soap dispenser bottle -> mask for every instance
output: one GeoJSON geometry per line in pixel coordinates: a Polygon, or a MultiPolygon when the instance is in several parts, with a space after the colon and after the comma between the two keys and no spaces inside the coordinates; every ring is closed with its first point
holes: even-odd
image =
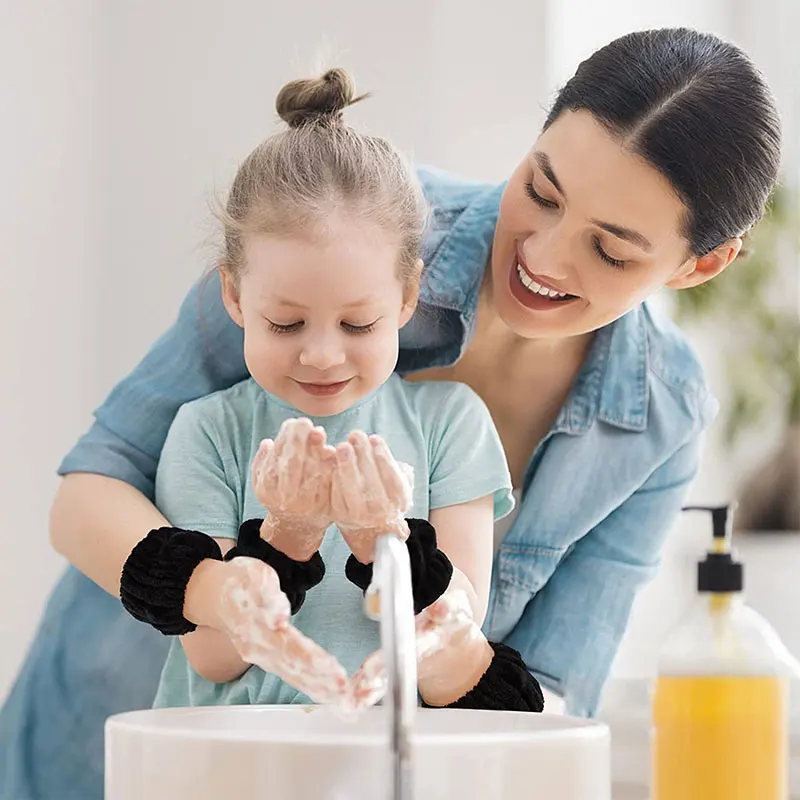
{"type": "Polygon", "coordinates": [[[666,639],[658,661],[658,671],[653,698],[652,772],[652,800],[788,800],[788,679],[800,675],[800,669],[769,624],[743,601],[744,569],[731,552],[732,509],[728,506],[712,507],[691,507],[683,510],[709,512],[713,523],[713,546],[698,566],[697,581],[698,598],[692,613],[666,639]]]}

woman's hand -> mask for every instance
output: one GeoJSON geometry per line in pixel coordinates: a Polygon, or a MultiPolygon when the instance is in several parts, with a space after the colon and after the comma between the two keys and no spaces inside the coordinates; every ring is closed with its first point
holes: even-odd
{"type": "MultiPolygon", "coordinates": [[[[452,583],[450,588],[434,603],[416,617],[416,639],[419,692],[428,705],[445,706],[461,698],[475,686],[486,671],[493,658],[493,651],[473,617],[472,607],[465,591],[452,583]]],[[[356,709],[364,709],[380,701],[387,690],[387,678],[382,650],[378,651],[367,659],[353,678],[353,702],[356,709]]]]}
{"type": "Polygon", "coordinates": [[[332,523],[331,494],[332,478],[335,461],[335,450],[326,443],[326,432],[305,418],[285,420],[275,440],[263,439],[251,468],[253,489],[257,499],[268,511],[261,529],[262,537],[288,556],[301,561],[308,560],[319,548],[327,528],[332,523]]]}
{"type": "Polygon", "coordinates": [[[331,507],[334,520],[356,558],[364,564],[374,561],[376,539],[387,532],[393,532],[405,541],[408,535],[408,527],[403,517],[412,504],[413,484],[413,473],[410,467],[395,460],[385,442],[378,435],[368,436],[362,432],[354,432],[342,443],[336,447],[336,465],[333,475],[331,494],[331,507]]]}
{"type": "Polygon", "coordinates": [[[235,648],[243,660],[277,676],[303,693],[316,703],[349,706],[351,691],[351,682],[344,668],[337,659],[304,635],[291,624],[289,601],[281,590],[278,576],[272,567],[257,559],[239,557],[225,564],[225,575],[221,582],[216,605],[217,627],[229,636],[235,648]]]}

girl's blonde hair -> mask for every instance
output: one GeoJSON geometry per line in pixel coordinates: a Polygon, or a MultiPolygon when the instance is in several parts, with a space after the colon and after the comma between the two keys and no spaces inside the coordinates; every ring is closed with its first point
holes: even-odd
{"type": "Polygon", "coordinates": [[[398,275],[405,282],[414,280],[427,216],[426,204],[416,177],[400,153],[384,139],[359,133],[343,122],[343,110],[365,96],[356,96],[354,81],[347,72],[336,67],[316,79],[294,80],[283,87],[276,98],[276,110],[289,128],[270,137],[253,150],[237,171],[224,211],[218,213],[224,228],[224,249],[220,265],[236,281],[245,269],[243,239],[247,232],[279,236],[325,237],[333,220],[343,217],[371,222],[397,240],[399,249],[398,275]]]}

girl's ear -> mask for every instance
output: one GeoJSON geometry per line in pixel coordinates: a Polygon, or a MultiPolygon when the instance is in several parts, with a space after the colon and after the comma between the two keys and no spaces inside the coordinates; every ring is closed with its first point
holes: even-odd
{"type": "Polygon", "coordinates": [[[218,269],[220,274],[221,280],[222,297],[224,305],[229,315],[234,322],[241,327],[244,327],[242,311],[241,310],[238,285],[223,264],[219,264],[218,269]]]}
{"type": "Polygon", "coordinates": [[[413,274],[408,278],[404,292],[404,300],[400,320],[400,328],[404,327],[412,317],[417,307],[419,296],[420,281],[423,268],[423,261],[418,259],[415,264],[415,268],[413,274]]]}

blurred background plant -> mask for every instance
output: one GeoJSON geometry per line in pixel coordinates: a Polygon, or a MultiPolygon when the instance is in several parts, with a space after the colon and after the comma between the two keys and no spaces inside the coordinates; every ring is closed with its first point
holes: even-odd
{"type": "Polygon", "coordinates": [[[797,272],[800,261],[800,204],[796,193],[783,185],[773,195],[764,218],[745,239],[745,252],[734,265],[712,281],[695,288],[674,293],[674,316],[682,326],[713,325],[720,342],[729,395],[720,420],[725,446],[731,451],[745,432],[763,427],[769,415],[781,417],[785,432],[780,446],[739,488],[739,527],[751,530],[800,530],[800,319],[797,272]]]}

